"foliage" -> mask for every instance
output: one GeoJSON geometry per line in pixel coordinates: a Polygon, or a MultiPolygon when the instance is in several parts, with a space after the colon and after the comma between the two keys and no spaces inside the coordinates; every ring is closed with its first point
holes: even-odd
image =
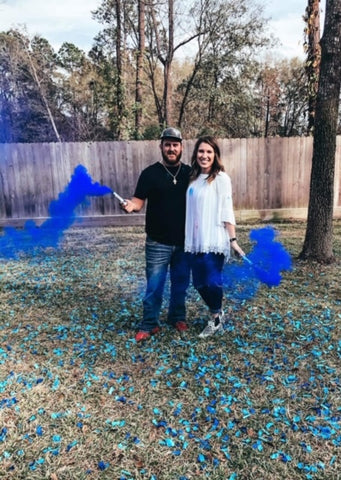
{"type": "Polygon", "coordinates": [[[59,107],[64,117],[63,125],[61,126],[63,138],[67,138],[70,141],[81,141],[101,139],[105,139],[108,135],[106,128],[106,124],[102,122],[105,117],[102,112],[105,102],[103,99],[104,94],[103,89],[105,85],[101,77],[100,71],[97,67],[96,63],[86,56],[84,52],[71,43],[63,43],[58,52],[57,59],[59,70],[59,107]]]}
{"type": "Polygon", "coordinates": [[[13,30],[6,33],[0,33],[0,69],[1,73],[0,94],[0,142],[26,142],[36,135],[48,141],[55,140],[55,136],[51,127],[42,97],[41,92],[49,93],[49,97],[53,96],[55,91],[54,83],[52,78],[54,57],[53,51],[45,40],[35,37],[30,43],[26,36],[18,31],[13,30]],[[32,67],[37,72],[40,84],[37,84],[32,67]]]}
{"type": "MultiPolygon", "coordinates": [[[[142,312],[141,300],[144,292],[144,233],[141,227],[90,229],[76,227],[68,231],[60,248],[14,261],[1,261],[0,294],[1,307],[0,321],[0,419],[0,477],[10,480],[67,479],[183,480],[187,479],[238,480],[264,479],[317,480],[339,478],[340,466],[340,308],[339,263],[328,267],[296,260],[293,271],[285,273],[281,286],[273,289],[261,288],[253,299],[240,303],[234,300],[234,293],[226,291],[225,303],[231,319],[224,334],[203,341],[197,337],[207,318],[207,312],[194,290],[190,288],[188,300],[189,331],[181,334],[163,325],[162,331],[143,344],[136,344],[132,337],[142,312]]],[[[280,240],[295,258],[300,250],[305,223],[279,223],[280,240]]],[[[248,237],[251,225],[239,225],[239,241],[247,252],[251,246],[248,237]]],[[[335,255],[341,258],[341,223],[335,222],[335,255]]]]}
{"type": "MultiPolygon", "coordinates": [[[[51,120],[62,141],[112,140],[138,138],[149,138],[153,130],[159,131],[165,123],[179,124],[189,139],[207,130],[221,137],[245,137],[264,134],[264,119],[260,114],[263,93],[254,88],[263,67],[257,63],[260,53],[271,41],[265,34],[266,23],[260,6],[245,0],[194,1],[186,5],[175,0],[145,3],[145,21],[143,57],[139,56],[139,36],[137,2],[127,2],[103,0],[93,15],[105,27],[94,39],[93,48],[86,54],[75,45],[65,42],[56,53],[44,38],[36,36],[31,41],[25,32],[14,30],[0,33],[0,142],[28,142],[55,141],[56,137],[51,120]],[[135,81],[139,82],[139,104],[135,101],[137,88],[135,81]],[[171,4],[174,10],[171,16],[168,8],[171,4]]],[[[282,100],[289,117],[285,121],[292,124],[297,124],[283,91],[282,100]]],[[[281,118],[274,134],[290,135],[281,118]]],[[[301,132],[303,128],[291,130],[301,132]]]]}
{"type": "Polygon", "coordinates": [[[262,5],[256,0],[195,0],[191,2],[168,0],[144,2],[143,17],[145,28],[141,29],[139,10],[140,1],[102,0],[92,16],[104,26],[95,38],[90,52],[83,52],[75,45],[65,42],[57,53],[40,35],[30,39],[25,32],[16,30],[0,33],[0,142],[32,142],[55,141],[56,137],[52,123],[63,141],[85,141],[150,139],[152,131],[159,132],[165,124],[175,124],[183,130],[185,138],[193,138],[208,132],[219,137],[285,136],[304,135],[308,133],[309,89],[306,65],[297,59],[285,61],[264,57],[275,41],[266,32],[267,21],[264,17],[262,5]],[[37,73],[38,83],[31,68],[37,73]]]}
{"type": "Polygon", "coordinates": [[[304,67],[304,63],[295,58],[290,61],[284,60],[274,62],[269,59],[264,64],[257,79],[256,86],[259,92],[258,98],[259,102],[255,125],[256,126],[255,133],[262,136],[291,136],[304,135],[306,132],[306,115],[308,106],[307,102],[308,96],[306,78],[304,67]]]}

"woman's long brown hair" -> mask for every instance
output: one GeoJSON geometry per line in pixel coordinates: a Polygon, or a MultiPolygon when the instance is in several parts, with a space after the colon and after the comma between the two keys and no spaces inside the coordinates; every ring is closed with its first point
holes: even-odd
{"type": "Polygon", "coordinates": [[[212,147],[214,152],[214,160],[209,174],[207,180],[209,183],[212,182],[219,172],[225,170],[223,165],[221,159],[220,149],[215,138],[211,136],[203,136],[198,138],[195,144],[191,159],[191,169],[190,181],[194,181],[201,173],[201,169],[197,162],[197,156],[199,148],[202,143],[206,143],[212,147]]]}

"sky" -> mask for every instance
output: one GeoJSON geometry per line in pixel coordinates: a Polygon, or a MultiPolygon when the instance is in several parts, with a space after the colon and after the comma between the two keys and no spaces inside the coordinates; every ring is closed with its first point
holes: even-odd
{"type": "MultiPolygon", "coordinates": [[[[47,39],[54,49],[58,50],[62,42],[70,42],[86,52],[90,50],[94,37],[103,27],[93,19],[91,12],[101,4],[101,0],[0,0],[0,31],[5,31],[11,28],[24,27],[29,37],[38,34],[47,39]]],[[[304,23],[302,17],[305,11],[308,0],[258,0],[265,8],[264,12],[266,18],[272,17],[269,23],[269,32],[273,33],[280,41],[281,45],[272,51],[276,58],[291,58],[295,56],[304,59],[303,40],[304,23]]],[[[321,0],[322,13],[325,8],[325,0],[321,0]]],[[[320,22],[323,27],[323,15],[320,22]]]]}

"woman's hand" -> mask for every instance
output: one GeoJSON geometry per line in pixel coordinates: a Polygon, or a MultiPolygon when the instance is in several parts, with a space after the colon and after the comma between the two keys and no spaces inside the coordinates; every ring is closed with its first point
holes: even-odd
{"type": "Polygon", "coordinates": [[[242,249],[238,244],[236,239],[232,238],[230,242],[232,248],[236,253],[242,257],[246,256],[245,255],[245,253],[242,249]]]}

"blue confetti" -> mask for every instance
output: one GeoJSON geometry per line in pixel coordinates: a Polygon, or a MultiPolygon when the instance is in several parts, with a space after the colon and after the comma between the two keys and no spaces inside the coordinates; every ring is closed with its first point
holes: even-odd
{"type": "Polygon", "coordinates": [[[5,439],[8,431],[7,428],[3,427],[1,430],[0,435],[0,442],[4,442],[5,439]]]}
{"type": "Polygon", "coordinates": [[[73,447],[77,445],[78,441],[77,443],[77,440],[75,440],[71,442],[67,445],[66,450],[66,452],[69,452],[73,447]]]}
{"type": "Polygon", "coordinates": [[[99,461],[101,462],[98,462],[98,469],[102,471],[106,470],[110,465],[110,464],[103,461],[99,461]]]}

